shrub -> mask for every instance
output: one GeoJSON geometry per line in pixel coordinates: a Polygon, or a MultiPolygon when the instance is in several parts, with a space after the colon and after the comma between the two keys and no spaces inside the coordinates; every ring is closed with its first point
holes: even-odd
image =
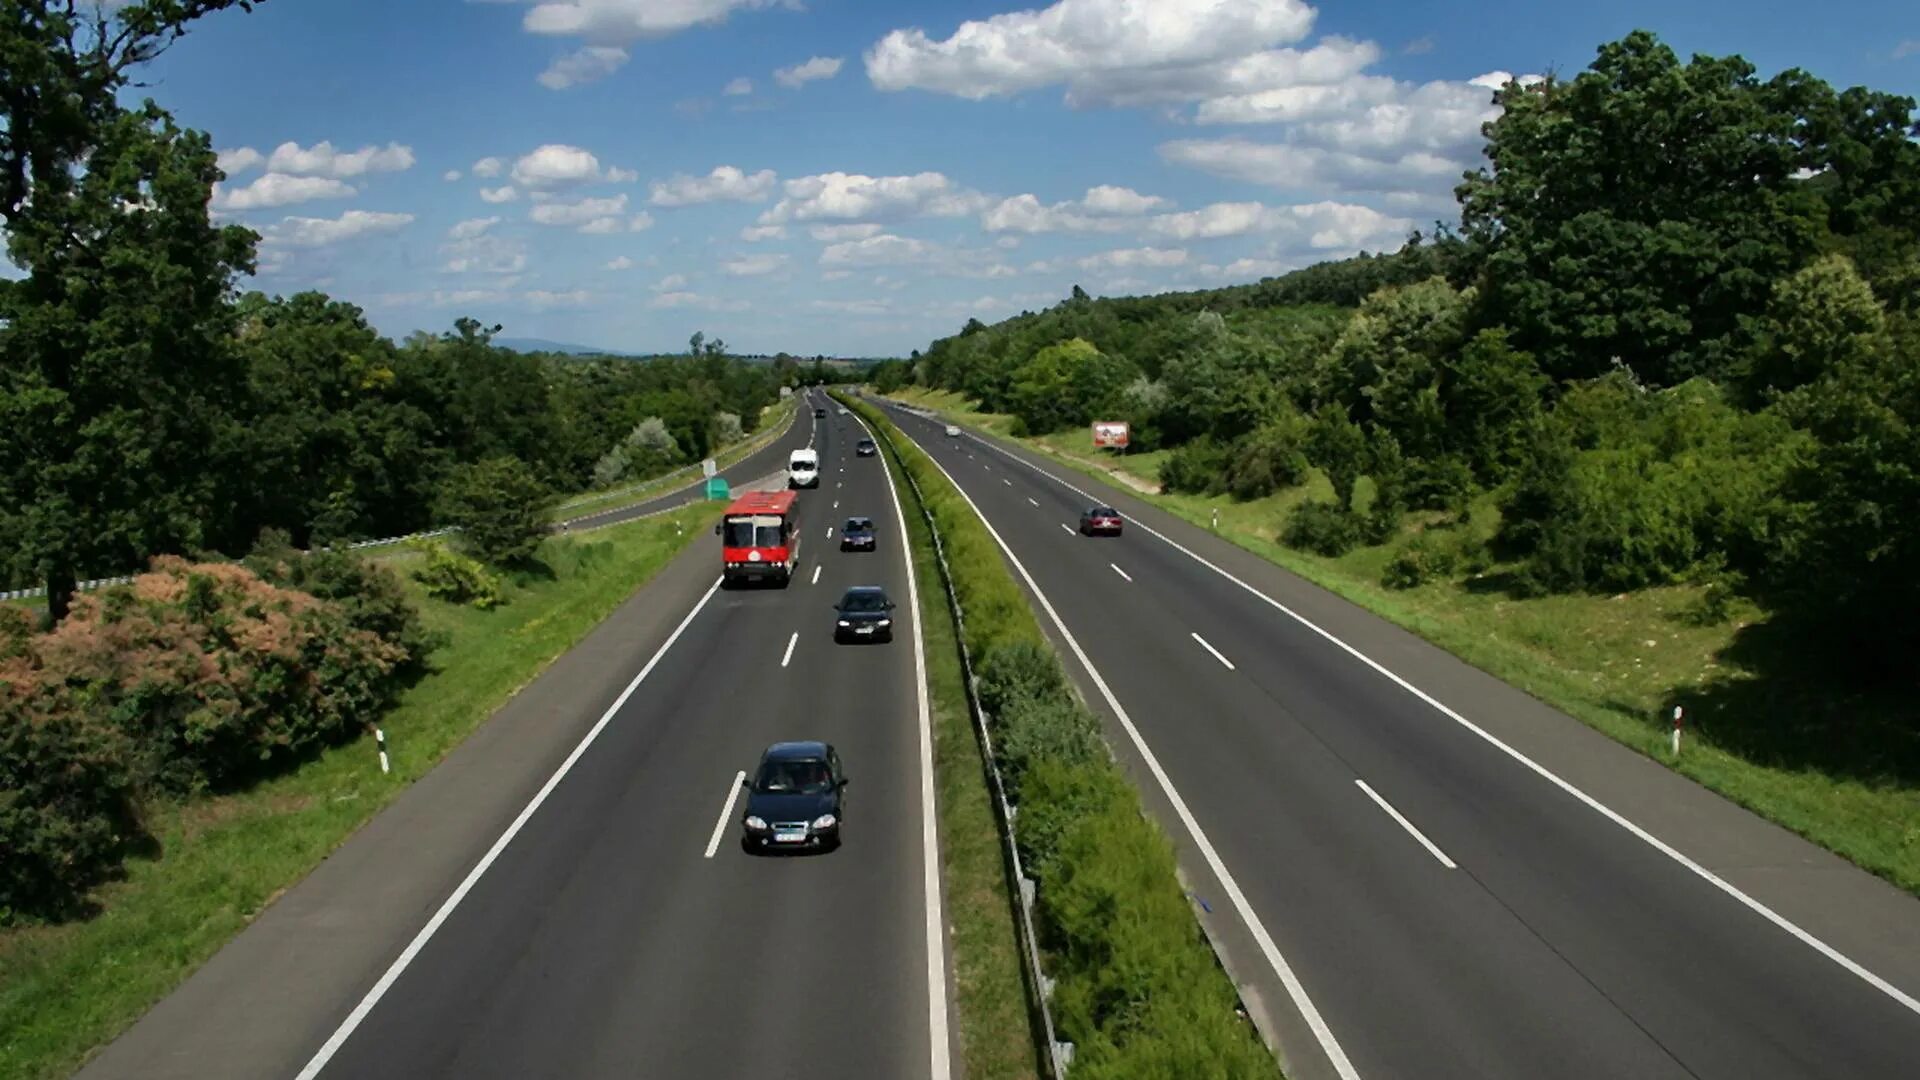
{"type": "Polygon", "coordinates": [[[1414,588],[1434,580],[1451,576],[1457,569],[1457,548],[1436,540],[1430,533],[1422,533],[1403,546],[1389,562],[1382,574],[1382,584],[1389,588],[1400,589],[1414,588]]]}
{"type": "Polygon", "coordinates": [[[1353,511],[1335,503],[1315,500],[1303,503],[1290,514],[1281,538],[1287,546],[1330,557],[1342,556],[1359,544],[1362,532],[1360,519],[1353,511]]]}
{"type": "Polygon", "coordinates": [[[1418,509],[1447,511],[1457,515],[1464,515],[1477,488],[1473,471],[1466,459],[1453,455],[1444,455],[1436,458],[1410,461],[1407,466],[1405,489],[1408,505],[1418,509]]]}
{"type": "Polygon", "coordinates": [[[114,874],[130,841],[140,833],[133,807],[133,779],[128,768],[129,754],[121,732],[94,719],[63,686],[49,685],[21,664],[0,664],[0,869],[0,926],[32,919],[55,919],[78,913],[90,888],[114,874]]]}
{"type": "Polygon", "coordinates": [[[263,534],[243,563],[266,581],[277,586],[303,592],[339,606],[350,627],[373,634],[406,653],[390,673],[399,685],[423,673],[426,657],[445,642],[426,629],[395,572],[345,549],[326,549],[304,552],[291,546],[284,531],[271,530],[263,534]]]}
{"type": "Polygon", "coordinates": [[[480,610],[490,610],[504,602],[501,580],[481,563],[451,550],[441,543],[434,541],[426,545],[424,566],[414,571],[413,577],[422,584],[429,596],[451,603],[472,606],[480,610]]]}
{"type": "Polygon", "coordinates": [[[457,469],[443,498],[442,519],[460,530],[462,543],[478,557],[493,565],[507,565],[531,559],[548,533],[552,493],[525,462],[513,457],[496,457],[457,469]]]}
{"type": "Polygon", "coordinates": [[[1206,495],[1219,495],[1226,491],[1227,471],[1232,458],[1232,447],[1218,442],[1208,436],[1189,442],[1174,449],[1160,465],[1160,481],[1166,490],[1206,495]]]}
{"type": "Polygon", "coordinates": [[[997,717],[996,755],[1002,760],[1003,775],[1014,799],[1019,796],[1025,774],[1036,762],[1045,761],[1073,765],[1084,765],[1105,759],[1105,747],[1096,719],[1071,699],[1021,701],[997,717]]]}
{"type": "Polygon", "coordinates": [[[722,411],[714,414],[713,423],[714,447],[726,446],[739,441],[743,436],[743,427],[740,414],[722,411]]]}
{"type": "Polygon", "coordinates": [[[1228,492],[1238,499],[1256,499],[1302,483],[1308,475],[1306,448],[1309,425],[1305,418],[1291,412],[1269,421],[1236,442],[1231,449],[1226,465],[1225,486],[1228,492]]]}
{"type": "Polygon", "coordinates": [[[1044,645],[1028,641],[1016,641],[986,650],[977,668],[978,692],[982,706],[990,715],[997,716],[1020,702],[1056,700],[1070,697],[1058,659],[1044,645]]]}
{"type": "Polygon", "coordinates": [[[128,742],[136,784],[176,791],[230,787],[350,733],[390,704],[396,688],[390,672],[407,658],[403,649],[351,624],[339,605],[269,584],[239,564],[195,564],[162,556],[129,587],[77,597],[67,620],[30,642],[28,655],[6,662],[16,671],[32,670],[44,684],[67,687],[75,707],[122,730],[128,742]]]}

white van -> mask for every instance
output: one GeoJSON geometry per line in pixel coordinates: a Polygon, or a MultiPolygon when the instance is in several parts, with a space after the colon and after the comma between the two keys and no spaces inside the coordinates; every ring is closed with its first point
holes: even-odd
{"type": "Polygon", "coordinates": [[[804,448],[791,451],[788,468],[789,478],[789,486],[793,488],[817,487],[819,482],[818,452],[810,448],[804,448]]]}

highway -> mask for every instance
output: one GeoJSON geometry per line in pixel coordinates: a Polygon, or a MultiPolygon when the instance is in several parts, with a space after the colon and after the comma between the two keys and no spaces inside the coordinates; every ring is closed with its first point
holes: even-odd
{"type": "Polygon", "coordinates": [[[1908,1078],[1920,1075],[1919,903],[1391,627],[1174,517],[1025,451],[973,434],[945,437],[939,421],[887,402],[891,417],[956,480],[1029,577],[1047,626],[1176,845],[1234,975],[1281,1042],[1294,1077],[1521,1078],[1908,1078]],[[1089,539],[1076,533],[1079,512],[1097,498],[1128,515],[1125,537],[1089,539]],[[1634,820],[1697,824],[1684,840],[1691,857],[1634,820]]]}
{"type": "Polygon", "coordinates": [[[754,1077],[949,1077],[947,967],[938,881],[922,647],[900,523],[882,458],[855,458],[856,417],[813,418],[809,402],[795,430],[821,450],[822,485],[798,494],[803,534],[800,574],[787,588],[719,588],[719,539],[708,536],[358,835],[84,1070],[87,1078],[307,1078],[754,1077]],[[836,745],[849,777],[842,847],[824,854],[767,857],[742,850],[738,780],[770,742],[812,738],[836,745]],[[832,603],[852,584],[882,584],[899,603],[891,644],[835,645],[832,603]],[[842,554],[829,535],[849,513],[873,517],[881,543],[876,553],[842,554]]]}

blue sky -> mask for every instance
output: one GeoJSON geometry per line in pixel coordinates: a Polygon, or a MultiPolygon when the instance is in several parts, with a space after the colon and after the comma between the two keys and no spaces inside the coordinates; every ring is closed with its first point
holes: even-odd
{"type": "Polygon", "coordinates": [[[264,233],[259,288],[284,294],[314,287],[361,305],[386,333],[442,328],[463,313],[505,325],[505,333],[636,350],[679,347],[697,329],[747,351],[900,355],[976,316],[988,321],[1059,299],[1073,284],[1111,295],[1240,282],[1362,249],[1393,248],[1409,229],[1453,215],[1450,186],[1475,157],[1492,80],[1584,68],[1599,43],[1646,26],[1682,52],[1742,53],[1768,74],[1797,64],[1832,82],[1920,95],[1920,10],[1907,0],[1803,4],[1750,0],[1570,5],[1516,0],[1308,3],[1297,0],[964,0],[955,3],[745,0],[269,0],[253,12],[211,16],[152,67],[147,92],[213,138],[230,170],[215,207],[264,233]]]}

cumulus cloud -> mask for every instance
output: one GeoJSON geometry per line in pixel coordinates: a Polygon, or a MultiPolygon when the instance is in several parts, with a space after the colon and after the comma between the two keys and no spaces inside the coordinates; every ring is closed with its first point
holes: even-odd
{"type": "Polygon", "coordinates": [[[515,160],[511,170],[511,177],[520,187],[530,190],[550,190],[600,181],[621,182],[637,178],[633,172],[619,168],[603,169],[597,156],[582,148],[564,144],[545,144],[515,160]]]}
{"type": "Polygon", "coordinates": [[[579,228],[583,231],[604,232],[614,231],[626,209],[628,197],[622,193],[610,197],[567,200],[549,199],[537,202],[529,213],[530,220],[545,226],[579,228]],[[613,221],[614,227],[603,225],[601,221],[613,221]]]}
{"type": "MultiPolygon", "coordinates": [[[[264,161],[269,172],[303,176],[324,176],[338,179],[356,177],[369,173],[403,171],[413,166],[415,158],[410,147],[392,142],[384,147],[366,146],[354,151],[340,151],[324,140],[304,149],[292,141],[281,143],[264,161]]],[[[248,148],[230,153],[258,155],[248,148]]]]}
{"type": "Polygon", "coordinates": [[[759,276],[775,272],[786,265],[788,258],[786,254],[769,253],[742,256],[722,263],[722,269],[731,276],[759,276]]]}
{"type": "Polygon", "coordinates": [[[265,157],[258,151],[249,146],[217,151],[217,166],[230,177],[237,174],[257,167],[264,163],[265,157]]]}
{"type": "Polygon", "coordinates": [[[269,171],[243,187],[229,189],[223,184],[215,184],[210,204],[216,209],[238,211],[281,207],[318,199],[351,197],[357,189],[337,179],[317,176],[297,176],[269,171]]]}
{"type": "Polygon", "coordinates": [[[475,177],[488,179],[495,178],[501,175],[506,166],[505,160],[499,157],[490,156],[478,160],[472,165],[470,170],[475,177]]]}
{"type": "Polygon", "coordinates": [[[689,281],[683,274],[668,274],[649,287],[656,292],[670,292],[683,290],[689,281]]]}
{"type": "Polygon", "coordinates": [[[722,94],[728,96],[741,96],[751,94],[753,90],[753,80],[742,75],[731,80],[723,87],[722,94]]]}
{"type": "Polygon", "coordinates": [[[522,294],[527,304],[536,310],[544,310],[556,308],[577,308],[587,306],[593,299],[592,294],[584,290],[557,291],[539,290],[528,290],[522,294]]]}
{"type": "Polygon", "coordinates": [[[649,300],[648,307],[658,309],[688,308],[715,312],[736,312],[746,310],[749,305],[742,300],[717,297],[685,291],[670,291],[659,293],[649,300]]]}
{"type": "Polygon", "coordinates": [[[1113,232],[1125,230],[1135,224],[1130,219],[1172,205],[1169,200],[1154,196],[1146,196],[1127,188],[1101,184],[1088,190],[1081,200],[1045,205],[1031,193],[1005,198],[982,214],[982,225],[989,232],[1045,233],[1050,232],[1113,232]]]}
{"type": "Polygon", "coordinates": [[[1170,162],[1195,167],[1222,177],[1292,189],[1335,188],[1356,191],[1400,192],[1432,188],[1457,181],[1465,163],[1427,151],[1412,151],[1392,156],[1375,156],[1296,144],[1269,144],[1240,139],[1180,140],[1161,145],[1160,155],[1170,162]]]}
{"type": "Polygon", "coordinates": [[[1161,215],[1149,220],[1148,227],[1154,234],[1178,240],[1212,239],[1253,234],[1276,234],[1284,241],[1300,241],[1318,251],[1344,251],[1398,244],[1413,223],[1361,205],[1324,201],[1315,203],[1273,207],[1257,202],[1218,203],[1193,211],[1161,215]]]}
{"type": "Polygon", "coordinates": [[[704,177],[677,174],[664,181],[656,181],[650,187],[650,203],[660,206],[680,206],[722,201],[757,201],[763,199],[772,191],[777,175],[771,170],[765,169],[749,174],[734,166],[721,164],[704,177]]]}
{"type": "Polygon", "coordinates": [[[491,217],[468,219],[458,223],[448,230],[448,238],[455,240],[462,240],[480,236],[502,220],[496,216],[491,217]]]}
{"type": "Polygon", "coordinates": [[[526,268],[527,259],[525,247],[522,243],[495,235],[490,231],[502,220],[496,216],[463,220],[448,230],[448,242],[441,247],[441,253],[448,258],[442,268],[449,273],[517,274],[526,268]]]}
{"type": "Polygon", "coordinates": [[[537,78],[538,83],[550,89],[558,90],[602,79],[622,67],[630,59],[626,49],[613,46],[588,46],[556,58],[537,78]]]}
{"type": "Polygon", "coordinates": [[[783,239],[787,238],[787,230],[785,226],[777,225],[767,225],[765,226],[748,226],[742,229],[739,235],[743,241],[754,242],[783,239]]]}
{"type": "Polygon", "coordinates": [[[876,316],[888,314],[892,311],[892,305],[888,300],[867,298],[847,300],[812,300],[808,305],[811,309],[842,314],[865,316],[876,316]]]}
{"type": "Polygon", "coordinates": [[[862,224],[820,225],[810,227],[808,231],[810,237],[817,241],[830,243],[851,240],[860,240],[879,235],[885,229],[880,224],[862,224]]]}
{"type": "Polygon", "coordinates": [[[633,259],[623,255],[615,258],[604,264],[604,269],[611,271],[623,271],[631,269],[636,265],[633,259]]]}
{"type": "Polygon", "coordinates": [[[760,217],[759,224],[782,224],[791,221],[853,221],[890,220],[918,216],[951,217],[982,211],[991,200],[977,192],[958,188],[939,172],[925,172],[909,176],[876,177],[835,172],[790,179],[784,185],[785,197],[760,217]]]}
{"type": "Polygon", "coordinates": [[[795,90],[808,82],[833,78],[842,67],[843,61],[839,58],[815,56],[805,62],[775,71],[774,78],[780,85],[795,90]]]}
{"type": "Polygon", "coordinates": [[[1163,268],[1183,265],[1188,260],[1188,252],[1183,249],[1141,248],[1112,250],[1076,259],[1074,264],[1085,270],[1108,270],[1128,268],[1163,268]]]}
{"type": "Polygon", "coordinates": [[[499,204],[514,201],[518,196],[518,191],[512,184],[491,188],[481,188],[479,192],[480,198],[485,202],[492,204],[499,204]]]}
{"type": "Polygon", "coordinates": [[[459,170],[455,169],[451,169],[443,172],[443,181],[448,182],[456,182],[462,179],[464,174],[459,170]]]}
{"type": "Polygon", "coordinates": [[[315,247],[328,246],[363,236],[396,232],[415,220],[412,214],[349,210],[336,219],[289,216],[276,225],[270,225],[261,230],[264,242],[268,244],[283,244],[295,247],[315,247]]]}
{"type": "Polygon", "coordinates": [[[787,0],[568,0],[538,0],[527,13],[522,24],[527,31],[543,35],[579,37],[605,43],[623,43],[667,36],[696,26],[720,24],[735,10],[762,9],[777,6],[798,6],[787,0]]]}
{"type": "Polygon", "coordinates": [[[861,239],[833,244],[824,249],[818,262],[824,267],[864,267],[914,264],[928,262],[935,252],[934,246],[923,241],[891,234],[880,234],[861,239]]]}

